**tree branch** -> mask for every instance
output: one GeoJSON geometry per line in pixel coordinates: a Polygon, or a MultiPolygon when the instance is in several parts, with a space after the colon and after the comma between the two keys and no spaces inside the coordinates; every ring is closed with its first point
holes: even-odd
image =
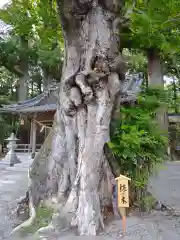
{"type": "Polygon", "coordinates": [[[180,21],[180,18],[173,18],[171,19],[170,19],[164,22],[164,24],[176,21],[180,21]]]}
{"type": "Polygon", "coordinates": [[[1,66],[3,66],[9,71],[15,74],[19,77],[22,77],[24,75],[22,71],[19,69],[18,65],[13,65],[9,64],[5,61],[3,61],[2,63],[1,61],[1,66]]]}

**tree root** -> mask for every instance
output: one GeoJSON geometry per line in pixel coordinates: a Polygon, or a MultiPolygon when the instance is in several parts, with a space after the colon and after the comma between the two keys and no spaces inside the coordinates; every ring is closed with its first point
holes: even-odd
{"type": "Polygon", "coordinates": [[[36,217],[36,211],[34,206],[33,205],[32,197],[30,195],[29,200],[29,204],[30,218],[15,228],[14,227],[13,231],[9,234],[12,235],[15,233],[19,231],[23,228],[28,227],[32,225],[36,217]]]}
{"type": "Polygon", "coordinates": [[[28,210],[29,204],[29,192],[27,191],[25,196],[20,198],[18,202],[18,205],[16,210],[15,211],[18,217],[20,216],[21,212],[21,210],[28,210]]]}
{"type": "MultiPolygon", "coordinates": [[[[19,205],[23,204],[24,202],[27,206],[28,205],[29,209],[29,214],[30,218],[15,228],[14,227],[13,231],[9,234],[12,235],[17,232],[21,230],[22,228],[29,227],[34,221],[36,217],[36,212],[33,202],[33,198],[31,192],[32,191],[27,191],[26,194],[26,196],[20,200],[19,205]],[[28,204],[29,203],[29,206],[28,204]]],[[[30,188],[31,184],[31,180],[29,174],[29,170],[28,173],[28,180],[29,178],[28,188],[30,188]]]]}

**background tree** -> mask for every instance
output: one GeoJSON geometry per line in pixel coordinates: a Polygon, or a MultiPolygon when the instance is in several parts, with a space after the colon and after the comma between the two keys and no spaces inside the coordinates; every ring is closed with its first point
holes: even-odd
{"type": "Polygon", "coordinates": [[[61,29],[58,20],[55,8],[47,3],[43,3],[39,1],[34,5],[34,1],[29,1],[13,0],[11,4],[0,10],[0,17],[2,21],[10,27],[7,35],[7,28],[1,39],[0,44],[1,57],[0,61],[2,66],[4,66],[19,77],[18,85],[19,83],[19,100],[21,101],[27,99],[29,86],[32,81],[30,80],[34,77],[41,88],[46,88],[48,84],[50,84],[53,78],[59,81],[61,76],[62,54],[63,51],[62,46],[63,42],[62,38],[61,29]],[[37,65],[38,67],[38,73],[37,70],[37,65]]]}
{"type": "MultiPolygon", "coordinates": [[[[158,3],[153,0],[147,1],[142,1],[138,0],[140,1],[135,1],[134,5],[132,6],[131,2],[126,1],[126,8],[131,10],[131,17],[127,32],[127,27],[125,27],[125,36],[129,35],[131,41],[128,40],[127,44],[130,44],[130,48],[139,48],[143,50],[147,55],[148,71],[148,85],[159,86],[164,87],[164,58],[172,59],[174,53],[178,52],[177,49],[178,43],[180,39],[179,30],[179,5],[178,1],[158,1],[158,3]]],[[[167,108],[165,106],[158,110],[157,116],[159,120],[159,125],[162,126],[162,130],[167,133],[168,129],[167,116],[166,117],[167,108]]]]}

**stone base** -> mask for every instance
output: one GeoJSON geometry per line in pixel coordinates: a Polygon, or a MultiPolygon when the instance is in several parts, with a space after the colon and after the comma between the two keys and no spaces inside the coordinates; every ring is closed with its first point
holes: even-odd
{"type": "Polygon", "coordinates": [[[14,165],[22,162],[20,160],[15,153],[11,154],[13,153],[7,153],[4,159],[5,162],[9,162],[10,167],[11,166],[15,166],[14,165]]]}
{"type": "Polygon", "coordinates": [[[31,156],[32,159],[36,158],[35,157],[35,153],[32,153],[31,156]]]}

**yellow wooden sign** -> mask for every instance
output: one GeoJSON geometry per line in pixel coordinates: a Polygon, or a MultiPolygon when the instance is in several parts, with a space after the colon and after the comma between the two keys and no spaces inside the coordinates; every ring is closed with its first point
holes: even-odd
{"type": "Polygon", "coordinates": [[[117,182],[118,192],[118,207],[121,208],[128,208],[129,206],[129,186],[128,181],[132,180],[131,179],[125,176],[121,175],[117,178],[116,177],[117,182]]]}
{"type": "Polygon", "coordinates": [[[129,186],[128,181],[132,180],[131,179],[123,175],[120,175],[119,177],[115,179],[117,181],[118,193],[118,206],[122,219],[122,226],[123,232],[125,235],[126,229],[126,208],[130,207],[129,206],[129,186]]]}

